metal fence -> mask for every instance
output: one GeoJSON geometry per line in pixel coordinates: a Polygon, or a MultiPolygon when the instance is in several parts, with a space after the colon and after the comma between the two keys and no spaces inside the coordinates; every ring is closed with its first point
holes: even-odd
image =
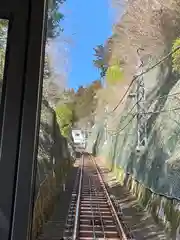
{"type": "Polygon", "coordinates": [[[143,71],[138,75],[134,77],[132,83],[126,93],[126,104],[123,111],[118,113],[118,107],[122,101],[121,98],[118,105],[99,122],[94,126],[88,145],[88,151],[94,152],[98,155],[104,156],[112,168],[117,166],[124,169],[124,171],[130,174],[138,181],[153,192],[171,198],[180,199],[180,113],[180,77],[172,72],[171,64],[170,53],[163,58],[157,63],[143,67],[143,71]],[[139,98],[138,86],[139,80],[143,81],[145,97],[139,98]],[[142,144],[139,140],[141,136],[147,140],[142,144]],[[140,111],[139,103],[144,107],[143,111],[140,111]],[[143,124],[140,123],[143,117],[143,124]]]}

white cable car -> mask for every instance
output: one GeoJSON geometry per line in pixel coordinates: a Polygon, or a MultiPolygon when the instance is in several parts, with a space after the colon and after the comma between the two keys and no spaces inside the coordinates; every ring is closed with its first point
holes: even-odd
{"type": "Polygon", "coordinates": [[[86,139],[85,132],[83,130],[79,129],[73,129],[72,131],[72,135],[75,148],[81,149],[85,149],[86,145],[86,139]]]}

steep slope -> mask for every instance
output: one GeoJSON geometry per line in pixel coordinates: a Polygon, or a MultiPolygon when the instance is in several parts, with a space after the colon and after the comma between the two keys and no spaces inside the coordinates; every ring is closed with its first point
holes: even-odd
{"type": "Polygon", "coordinates": [[[180,190],[179,184],[180,176],[180,140],[179,136],[180,132],[180,110],[179,106],[180,100],[180,77],[176,74],[172,72],[172,61],[170,55],[151,70],[148,70],[160,60],[164,56],[171,51],[172,41],[177,37],[180,32],[179,26],[179,4],[175,1],[143,1],[139,0],[135,1],[131,0],[127,4],[125,13],[120,21],[115,27],[115,35],[112,39],[113,43],[111,46],[111,59],[116,58],[121,58],[124,62],[125,80],[116,88],[116,94],[124,89],[122,94],[118,96],[121,99],[129,84],[133,78],[133,74],[138,74],[140,69],[137,70],[138,60],[137,50],[139,47],[144,48],[141,57],[143,64],[142,71],[147,71],[143,76],[136,79],[133,83],[128,93],[122,101],[118,100],[114,106],[109,103],[109,113],[100,118],[95,124],[91,138],[87,149],[103,159],[110,168],[115,171],[121,182],[133,191],[145,206],[149,208],[156,219],[162,219],[167,228],[171,230],[171,235],[172,239],[178,239],[179,234],[180,218],[179,208],[180,190]],[[144,115],[147,128],[147,142],[145,146],[137,150],[138,140],[138,102],[136,96],[129,95],[131,92],[137,94],[137,85],[139,80],[144,81],[146,98],[144,103],[145,111],[144,115]],[[116,105],[115,111],[111,112],[116,105]],[[118,105],[117,106],[117,102],[122,102],[118,105]]]}

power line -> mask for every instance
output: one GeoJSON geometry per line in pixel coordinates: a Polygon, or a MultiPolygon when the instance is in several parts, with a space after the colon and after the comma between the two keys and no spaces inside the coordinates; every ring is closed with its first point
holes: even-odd
{"type": "Polygon", "coordinates": [[[116,110],[122,102],[126,96],[133,84],[136,79],[141,76],[147,73],[151,70],[153,69],[160,64],[165,60],[168,58],[174,53],[180,49],[180,46],[178,46],[178,47],[174,49],[174,50],[170,52],[162,58],[156,63],[152,66],[146,69],[146,70],[139,74],[134,76],[128,87],[126,91],[118,103],[113,109],[112,111],[107,114],[110,114],[116,110]]]}
{"type": "MultiPolygon", "coordinates": [[[[168,94],[162,95],[164,96],[159,96],[159,97],[154,100],[157,100],[162,99],[166,97],[168,98],[173,97],[177,97],[175,96],[180,95],[180,92],[175,92],[177,93],[168,94]]],[[[140,100],[141,102],[142,100],[142,98],[136,102],[132,107],[130,110],[122,120],[120,123],[123,123],[132,111],[136,106],[140,100]]],[[[155,113],[159,113],[157,112],[146,112],[146,114],[149,114],[152,113],[150,114],[155,113]]],[[[152,102],[150,106],[149,107],[154,103],[152,102]]],[[[107,130],[110,131],[112,130],[107,130]]]]}
{"type": "Polygon", "coordinates": [[[180,107],[176,107],[178,108],[174,108],[166,110],[152,111],[146,112],[143,114],[155,114],[165,112],[163,113],[168,112],[180,110],[180,107]]]}
{"type": "MultiPolygon", "coordinates": [[[[175,111],[180,110],[180,107],[176,107],[178,108],[174,108],[166,110],[150,111],[144,112],[144,114],[152,114],[150,115],[159,113],[163,112],[165,113],[166,112],[175,111]]],[[[134,109],[137,104],[137,102],[136,102],[131,109],[126,115],[125,118],[124,117],[122,121],[120,121],[120,125],[121,124],[126,120],[129,115],[135,116],[133,115],[137,116],[137,113],[133,114],[131,114],[132,110],[134,109]]],[[[167,94],[159,97],[155,100],[161,99],[165,97],[175,97],[180,94],[180,92],[177,92],[169,95],[167,94]]],[[[152,107],[150,106],[154,103],[152,102],[149,107],[152,107]]],[[[108,130],[108,132],[112,131],[115,132],[112,130],[108,130]]],[[[115,131],[117,131],[116,129],[115,131]]]]}
{"type": "MultiPolygon", "coordinates": [[[[137,101],[128,112],[124,118],[123,117],[122,121],[119,122],[122,124],[124,122],[129,115],[133,115],[135,114],[131,114],[132,110],[136,107],[138,101],[137,101]]],[[[180,92],[178,92],[174,93],[169,95],[169,94],[162,95],[164,96],[158,96],[160,97],[156,98],[156,100],[165,98],[166,97],[177,97],[175,96],[180,95],[180,92]]],[[[150,112],[145,112],[145,114],[153,114],[160,113],[160,111],[148,111],[150,112]]],[[[179,109],[180,108],[175,108],[171,110],[175,110],[174,111],[179,109]]],[[[168,111],[169,113],[169,110],[162,110],[162,112],[168,111]]],[[[149,107],[152,107],[150,106],[154,103],[152,102],[149,107]]],[[[110,131],[114,131],[112,130],[107,130],[110,131]]],[[[141,100],[140,98],[139,102],[141,100]]]]}
{"type": "MultiPolygon", "coordinates": [[[[112,132],[111,136],[116,135],[123,131],[133,120],[136,116],[138,114],[134,114],[133,116],[124,127],[118,130],[118,132],[116,131],[115,130],[114,135],[112,132]]],[[[109,131],[108,130],[108,132],[109,132],[109,131]]]]}
{"type": "MultiPolygon", "coordinates": [[[[139,99],[132,107],[130,110],[130,112],[129,110],[125,117],[122,117],[122,121],[119,122],[122,123],[123,123],[133,110],[137,105],[140,100],[141,102],[141,99],[139,99]]],[[[132,115],[132,114],[131,113],[131,115],[132,115]]]]}
{"type": "MultiPolygon", "coordinates": [[[[177,93],[167,94],[166,94],[162,96],[157,97],[155,100],[164,99],[162,98],[168,97],[166,98],[175,97],[178,95],[180,95],[180,92],[175,92],[177,93]]],[[[143,102],[143,100],[138,100],[133,106],[129,112],[127,113],[125,119],[128,115],[128,114],[132,112],[132,111],[135,107],[139,101],[143,102]]],[[[150,106],[153,104],[152,102],[150,106]]],[[[180,102],[180,99],[179,100],[180,102]]],[[[119,118],[119,115],[118,116],[119,118]]]]}
{"type": "MultiPolygon", "coordinates": [[[[180,49],[180,46],[177,47],[177,48],[170,52],[161,59],[156,63],[152,66],[148,68],[144,71],[143,71],[139,74],[133,77],[133,78],[128,87],[126,91],[118,103],[111,112],[108,112],[107,115],[111,115],[119,106],[122,102],[128,93],[134,82],[137,78],[147,73],[154,68],[160,64],[174,53],[178,50],[180,49]]],[[[174,108],[176,109],[164,110],[152,112],[146,112],[142,114],[154,114],[162,112],[172,111],[179,110],[180,108],[174,108]]],[[[134,114],[132,118],[123,128],[118,131],[119,132],[123,131],[126,127],[130,124],[137,114],[134,114]]],[[[123,122],[124,122],[130,113],[138,103],[140,101],[138,100],[133,106],[130,111],[123,120],[123,122]]],[[[175,95],[173,96],[180,94],[180,93],[175,93],[170,95],[165,95],[169,97],[175,95]]],[[[164,98],[165,96],[164,94],[164,96],[160,96],[159,98],[164,98]]],[[[108,130],[109,133],[112,130],[108,130]]],[[[142,100],[142,99],[143,98],[139,99],[142,100]]],[[[150,107],[152,105],[151,103],[150,107]]]]}
{"type": "MultiPolygon", "coordinates": [[[[124,130],[132,121],[137,115],[137,113],[133,114],[132,113],[132,117],[124,127],[118,130],[112,131],[114,130],[108,130],[109,134],[111,132],[114,132],[114,134],[117,134],[124,130]]],[[[167,109],[169,110],[165,110],[153,111],[155,112],[152,111],[146,112],[143,114],[153,114],[162,113],[174,111],[180,110],[180,107],[176,107],[178,108],[167,109]]]]}
{"type": "MultiPolygon", "coordinates": [[[[180,95],[180,92],[176,92],[176,93],[169,94],[165,94],[162,96],[157,97],[155,100],[161,99],[167,97],[167,98],[171,97],[175,97],[176,95],[180,95]]],[[[180,100],[180,99],[179,98],[179,100],[180,100]]]]}

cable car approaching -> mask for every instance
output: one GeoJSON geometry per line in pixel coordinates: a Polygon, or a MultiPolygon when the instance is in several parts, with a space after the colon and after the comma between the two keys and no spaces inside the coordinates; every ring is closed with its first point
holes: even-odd
{"type": "Polygon", "coordinates": [[[76,152],[83,152],[86,146],[87,136],[85,135],[87,135],[85,131],[80,129],[72,129],[72,135],[74,146],[76,150],[76,152]]]}

